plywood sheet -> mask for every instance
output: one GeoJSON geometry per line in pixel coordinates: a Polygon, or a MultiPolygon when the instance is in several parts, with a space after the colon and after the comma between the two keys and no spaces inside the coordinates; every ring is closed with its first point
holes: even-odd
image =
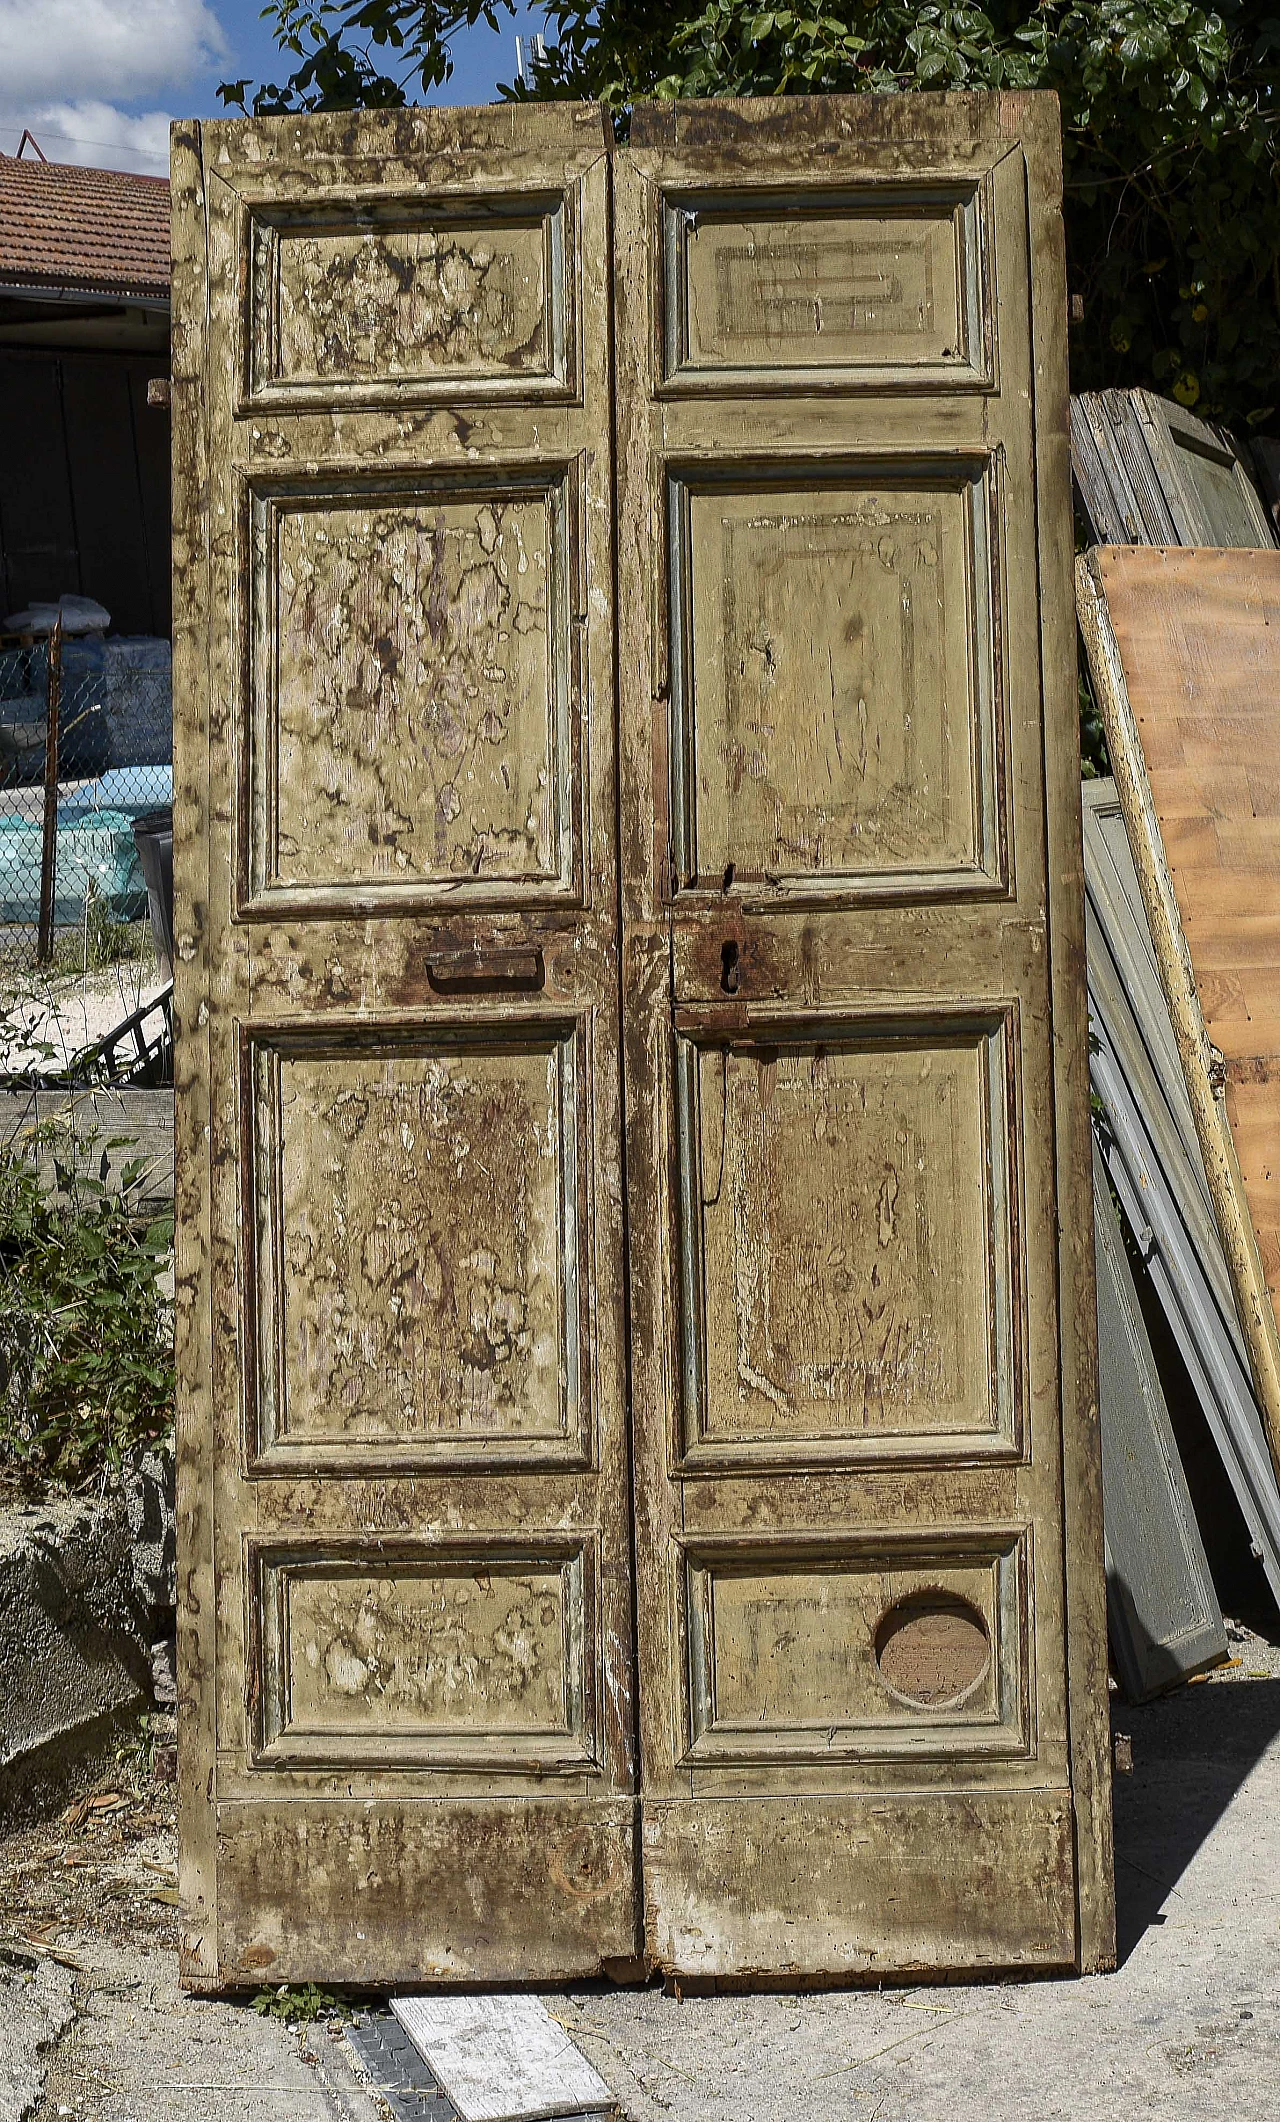
{"type": "Polygon", "coordinates": [[[1077,565],[1081,623],[1156,950],[1273,1458],[1280,1466],[1280,774],[1280,554],[1261,551],[1103,547],[1077,565]]]}
{"type": "Polygon", "coordinates": [[[482,1995],[466,1997],[418,1996],[392,1999],[392,2010],[428,2063],[464,2122],[530,2122],[613,2109],[611,2089],[577,2049],[565,2031],[536,1998],[520,1995],[482,1995]]]}

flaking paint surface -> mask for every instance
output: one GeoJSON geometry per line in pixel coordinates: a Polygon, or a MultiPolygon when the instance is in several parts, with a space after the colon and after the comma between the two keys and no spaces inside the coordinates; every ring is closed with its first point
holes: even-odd
{"type": "MultiPolygon", "coordinates": [[[[708,1436],[991,1431],[999,1425],[994,1324],[989,1320],[992,1249],[1007,1242],[1007,1210],[998,1227],[992,1212],[992,1187],[1007,1190],[1007,1170],[995,1168],[982,1046],[979,1039],[962,1046],[852,1048],[820,1041],[808,1047],[702,1050],[698,1056],[706,1349],[705,1432],[708,1436]]],[[[996,1277],[1008,1289],[1008,1259],[996,1277]]]]}
{"type": "Polygon", "coordinates": [[[549,580],[552,532],[547,499],[468,498],[464,491],[436,499],[333,500],[327,505],[283,506],[279,512],[277,582],[278,692],[267,743],[275,742],[277,789],[275,871],[278,882],[295,884],[504,876],[546,877],[558,871],[556,657],[549,580]]]}
{"type": "Polygon", "coordinates": [[[279,1122],[284,1432],[296,1436],[366,1438],[458,1433],[560,1434],[566,1426],[569,1373],[561,1250],[565,1232],[561,1102],[564,1048],[438,1053],[407,1058],[283,1058],[279,1068],[279,1122]]]}
{"type": "Polygon", "coordinates": [[[548,361],[545,232],[539,220],[524,228],[437,227],[352,230],[284,227],[278,239],[277,294],[279,321],[278,372],[282,379],[380,379],[454,372],[542,372],[548,361]]]}

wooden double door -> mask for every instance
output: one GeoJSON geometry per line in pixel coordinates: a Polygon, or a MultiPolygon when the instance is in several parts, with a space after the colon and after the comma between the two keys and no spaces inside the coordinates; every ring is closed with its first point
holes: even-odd
{"type": "Polygon", "coordinates": [[[1034,97],[900,98],[641,107],[624,152],[589,106],[412,112],[178,127],[173,144],[183,1967],[187,1982],[543,1980],[654,1964],[689,1979],[1106,1964],[1112,1949],[1105,1685],[1056,105],[1034,97]]]}

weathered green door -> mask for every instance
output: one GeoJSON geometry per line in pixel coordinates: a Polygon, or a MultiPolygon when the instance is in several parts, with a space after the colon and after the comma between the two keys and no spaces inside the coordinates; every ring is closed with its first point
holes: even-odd
{"type": "Polygon", "coordinates": [[[640,109],[628,150],[610,153],[600,112],[568,106],[240,122],[179,130],[175,145],[177,684],[184,1969],[192,1983],[555,1979],[647,1957],[685,1977],[1104,1964],[1111,1948],[1102,1601],[1056,117],[1036,98],[895,98],[640,109]]]}
{"type": "Polygon", "coordinates": [[[1106,1963],[1112,1950],[1075,692],[1057,115],[1052,98],[906,97],[643,106],[617,166],[619,589],[626,1066],[646,1948],[685,1978],[1106,1963]]]}
{"type": "Polygon", "coordinates": [[[178,130],[174,149],[178,595],[176,807],[181,1183],[183,1968],[194,1982],[549,1978],[636,1950],[630,1507],[624,1398],[606,140],[599,112],[564,107],[219,124],[178,130]]]}

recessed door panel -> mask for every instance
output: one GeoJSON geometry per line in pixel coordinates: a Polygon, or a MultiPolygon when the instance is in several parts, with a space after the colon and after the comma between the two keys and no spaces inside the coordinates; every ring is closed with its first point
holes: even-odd
{"type": "Polygon", "coordinates": [[[580,1550],[534,1554],[500,1544],[486,1552],[420,1549],[320,1552],[265,1549],[252,1559],[261,1607],[259,1760],[369,1767],[382,1763],[519,1770],[536,1760],[543,1772],[592,1766],[594,1716],[583,1659],[594,1602],[594,1572],[580,1550]]]}
{"type": "Polygon", "coordinates": [[[944,1021],[886,1030],[840,1019],[762,1022],[731,1043],[679,1042],[676,1140],[691,1181],[681,1222],[681,1273],[685,1347],[685,1442],[690,1458],[718,1464],[753,1455],[866,1458],[960,1447],[981,1452],[1016,1450],[1023,1343],[1015,1262],[1017,1183],[1011,1164],[1014,1047],[1007,1022],[959,1027],[944,1021]]]}
{"type": "Polygon", "coordinates": [[[259,406],[337,397],[368,404],[433,398],[443,391],[515,395],[567,385],[574,288],[566,282],[566,236],[572,259],[573,195],[397,197],[366,188],[364,196],[293,202],[255,201],[245,218],[252,287],[245,325],[250,399],[259,406]]]}
{"type": "Polygon", "coordinates": [[[857,1543],[797,1542],[791,1550],[745,1539],[718,1549],[694,1541],[679,1551],[688,1659],[687,1762],[732,1766],[882,1757],[944,1757],[950,1751],[1017,1754],[1027,1745],[1026,1554],[1020,1535],[985,1533],[969,1541],[922,1549],[909,1540],[857,1543]]]}
{"type": "Polygon", "coordinates": [[[326,896],[338,909],[363,889],[377,906],[540,893],[567,889],[574,859],[572,702],[575,688],[565,570],[570,560],[569,473],[544,484],[457,478],[254,481],[248,495],[253,540],[248,863],[252,895],[304,906],[326,896]]]}
{"type": "Polygon", "coordinates": [[[248,1219],[256,1232],[248,1325],[256,1324],[260,1366],[249,1393],[261,1451],[318,1449],[355,1468],[373,1447],[444,1462],[462,1450],[581,1456],[586,1412],[579,1307],[591,1266],[578,1206],[586,1085],[582,1031],[528,1019],[502,1031],[442,1026],[429,1037],[382,1030],[374,1041],[357,1027],[254,1043],[243,1065],[255,1182],[248,1219]]]}
{"type": "Polygon", "coordinates": [[[792,383],[829,374],[874,387],[887,368],[914,370],[922,383],[981,381],[993,357],[993,334],[984,270],[987,206],[984,190],[970,181],[928,187],[908,182],[842,190],[796,188],[731,198],[711,189],[665,194],[663,208],[667,380],[675,385],[768,386],[774,376],[792,383]]]}
{"type": "Polygon", "coordinates": [[[946,888],[1000,883],[996,782],[1002,695],[995,497],[998,465],[981,460],[805,467],[796,479],[778,464],[767,477],[674,482],[669,504],[678,546],[674,582],[676,752],[674,801],[682,881],[718,884],[729,870],[741,885],[760,878],[827,892],[844,886],[946,888]]]}

